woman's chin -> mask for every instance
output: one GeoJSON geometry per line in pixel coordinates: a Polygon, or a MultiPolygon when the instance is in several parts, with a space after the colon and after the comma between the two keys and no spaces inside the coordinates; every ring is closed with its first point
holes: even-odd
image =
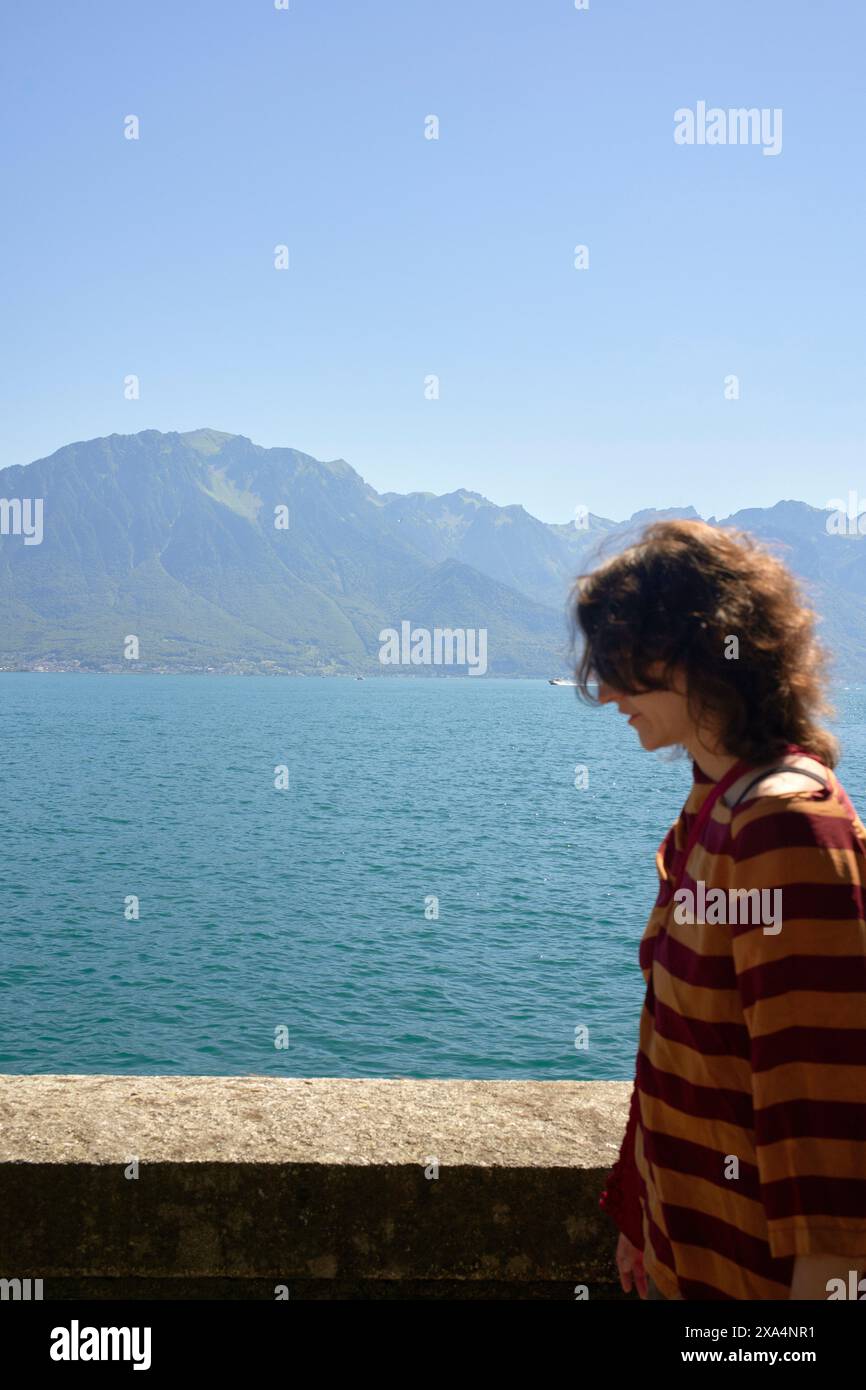
{"type": "Polygon", "coordinates": [[[655,751],[659,748],[665,746],[664,740],[654,735],[652,730],[638,726],[637,730],[639,739],[642,746],[646,751],[655,751]]]}

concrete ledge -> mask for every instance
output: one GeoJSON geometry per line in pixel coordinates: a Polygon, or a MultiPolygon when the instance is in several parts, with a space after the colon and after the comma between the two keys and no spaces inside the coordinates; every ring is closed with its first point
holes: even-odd
{"type": "Polygon", "coordinates": [[[627,1118],[629,1083],[80,1076],[0,1076],[0,1277],[43,1278],[46,1297],[96,1296],[183,1297],[272,1297],[274,1283],[286,1284],[292,1297],[370,1297],[468,1297],[572,1297],[575,1283],[597,1291],[615,1288],[614,1230],[597,1205],[604,1177],[615,1158],[627,1118]],[[435,1160],[439,1177],[425,1176],[435,1160]],[[137,1160],[138,1177],[126,1176],[137,1160]]]}

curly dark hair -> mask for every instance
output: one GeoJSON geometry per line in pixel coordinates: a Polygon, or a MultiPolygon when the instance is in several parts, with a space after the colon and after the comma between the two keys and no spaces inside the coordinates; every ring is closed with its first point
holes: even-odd
{"type": "Polygon", "coordinates": [[[708,716],[716,721],[721,743],[731,755],[757,764],[777,758],[788,744],[797,744],[831,767],[839,760],[836,739],[818,723],[818,716],[833,713],[825,698],[827,654],[815,637],[815,616],[795,579],[781,559],[746,533],[697,521],[671,520],[648,525],[637,541],[576,581],[571,601],[575,644],[584,639],[576,670],[579,694],[595,703],[588,686],[594,679],[626,694],[671,687],[675,668],[684,672],[691,718],[700,723],[708,716]],[[653,679],[649,672],[660,661],[661,669],[653,679]]]}

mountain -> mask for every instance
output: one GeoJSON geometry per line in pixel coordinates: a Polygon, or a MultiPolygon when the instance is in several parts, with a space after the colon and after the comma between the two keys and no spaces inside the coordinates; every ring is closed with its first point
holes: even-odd
{"type": "MultiPolygon", "coordinates": [[[[693,509],[641,512],[620,523],[590,514],[560,526],[542,523],[519,506],[498,507],[477,493],[461,490],[447,495],[376,493],[343,459],[324,463],[291,448],[261,448],[245,437],[204,429],[182,434],[151,430],[70,444],[44,460],[0,470],[0,499],[43,499],[43,540],[37,545],[10,531],[8,504],[0,544],[0,667],[64,667],[104,670],[267,670],[306,673],[379,673],[402,669],[379,664],[380,631],[409,622],[413,627],[486,629],[490,674],[561,674],[567,666],[566,601],[575,574],[622,544],[646,521],[668,516],[697,516],[693,509]],[[138,661],[124,658],[124,640],[132,634],[140,641],[138,661]]],[[[825,513],[795,501],[740,513],[717,524],[742,526],[782,547],[792,566],[810,585],[845,679],[866,679],[866,575],[864,538],[827,535],[825,513]]]]}

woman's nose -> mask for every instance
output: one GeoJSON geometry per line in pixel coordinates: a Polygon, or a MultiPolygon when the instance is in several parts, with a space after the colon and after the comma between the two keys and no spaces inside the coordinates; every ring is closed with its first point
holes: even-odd
{"type": "Polygon", "coordinates": [[[599,703],[604,704],[608,703],[616,699],[616,693],[611,687],[600,681],[598,690],[599,692],[599,703]]]}

